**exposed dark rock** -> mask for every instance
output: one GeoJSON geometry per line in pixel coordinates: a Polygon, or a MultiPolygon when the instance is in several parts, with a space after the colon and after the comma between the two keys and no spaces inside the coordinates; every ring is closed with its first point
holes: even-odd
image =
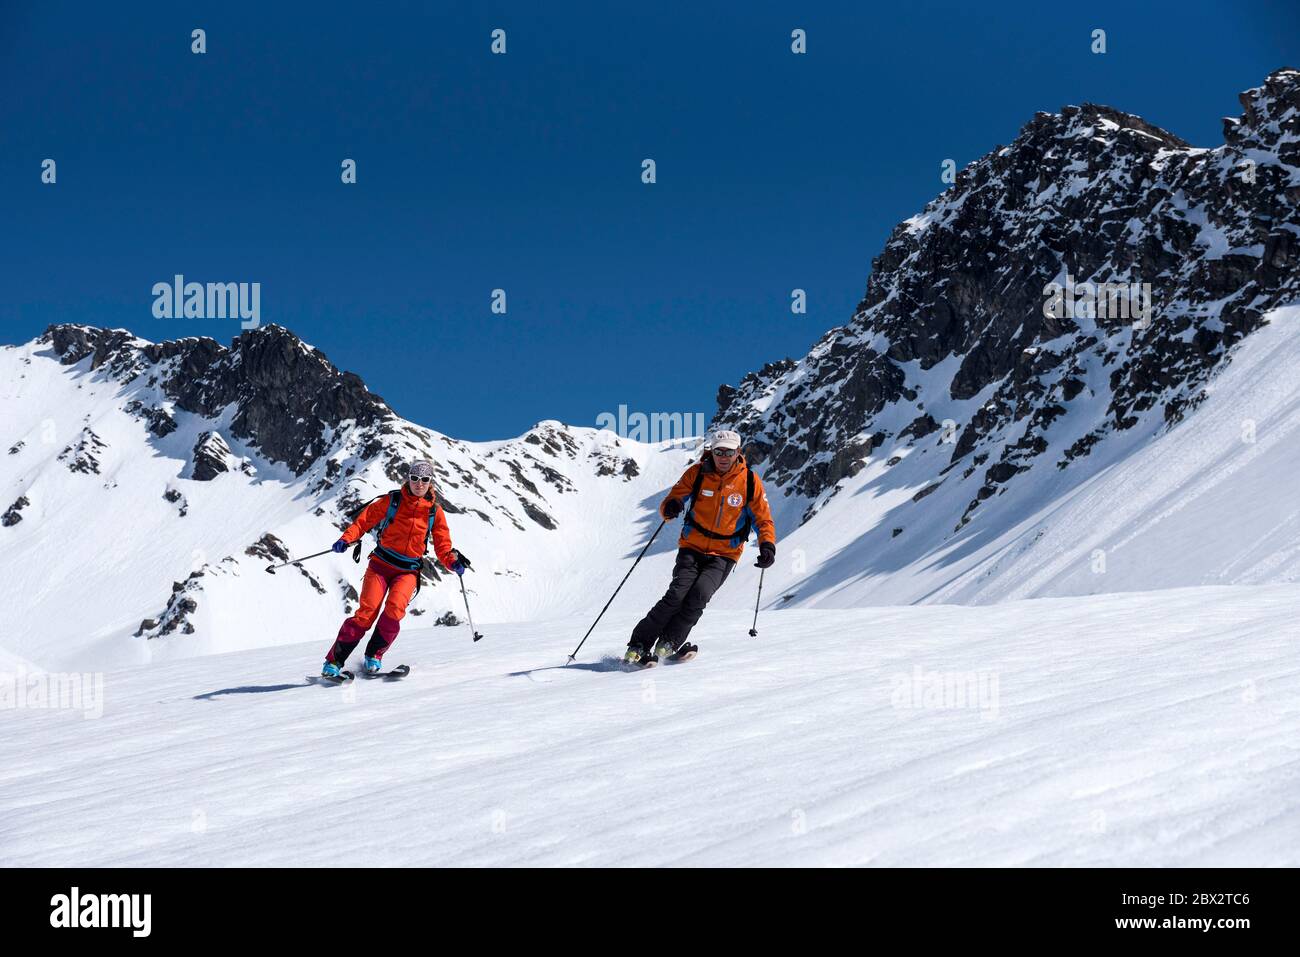
{"type": "Polygon", "coordinates": [[[938,489],[942,484],[942,482],[937,482],[920,489],[912,498],[912,502],[918,502],[938,489]]]}
{"type": "Polygon", "coordinates": [[[304,567],[298,564],[297,568],[308,581],[316,592],[321,595],[325,595],[327,592],[318,579],[304,567]]]}
{"type": "Polygon", "coordinates": [[[1261,87],[1242,94],[1243,116],[1225,123],[1225,146],[1200,151],[1166,130],[1110,107],[1088,104],[1036,115],[1012,142],[975,161],[920,214],[898,225],[871,266],[866,292],[849,322],[822,337],[803,360],[774,363],[718,390],[718,411],[711,426],[737,429],[770,485],[820,502],[863,462],[863,435],[881,436],[880,419],[910,422],[893,440],[921,439],[941,427],[927,411],[919,374],[951,362],[946,399],[977,401],[959,422],[950,464],[991,455],[994,462],[965,516],[1047,452],[1066,468],[1114,432],[1132,428],[1147,414],[1171,426],[1204,398],[1204,385],[1234,345],[1257,328],[1268,310],[1300,298],[1300,186],[1300,75],[1290,68],[1271,74],[1261,87]],[[1111,288],[1075,288],[1071,304],[1053,309],[1049,283],[1112,283],[1111,288]],[[1087,405],[1069,419],[1070,432],[1046,436],[1085,395],[1087,405]]]}
{"type": "Polygon", "coordinates": [[[553,530],[558,527],[553,518],[543,510],[534,505],[521,495],[518,498],[520,504],[527,516],[540,526],[549,530],[553,530]]]}
{"type": "Polygon", "coordinates": [[[173,504],[179,503],[178,517],[185,517],[188,510],[188,505],[182,493],[173,488],[168,488],[164,493],[163,498],[167,501],[173,504]]]}
{"type": "Polygon", "coordinates": [[[58,461],[63,462],[73,473],[100,474],[101,453],[107,446],[93,430],[88,427],[83,428],[76,444],[65,447],[58,456],[58,461]]]}
{"type": "Polygon", "coordinates": [[[274,535],[268,532],[262,536],[259,540],[245,549],[245,554],[256,557],[265,559],[272,562],[285,562],[291,557],[283,542],[274,535]]]}
{"type": "Polygon", "coordinates": [[[133,400],[126,405],[126,411],[146,423],[151,433],[158,437],[164,437],[177,429],[175,419],[164,409],[157,407],[148,407],[142,402],[138,400],[133,400]]]}
{"type": "Polygon", "coordinates": [[[576,488],[570,480],[562,473],[544,463],[534,462],[534,467],[542,476],[547,483],[561,493],[576,492],[576,488]]]}
{"type": "Polygon", "coordinates": [[[533,495],[540,497],[540,493],[536,485],[524,475],[518,463],[513,461],[507,461],[506,464],[515,480],[515,482],[521,486],[533,495]]]}
{"type": "Polygon", "coordinates": [[[931,434],[940,428],[939,424],[930,414],[926,413],[919,416],[900,432],[899,438],[910,436],[916,439],[920,439],[931,434]]]}
{"type": "Polygon", "coordinates": [[[0,526],[7,527],[11,527],[19,523],[22,519],[21,510],[31,503],[26,496],[20,496],[0,518],[0,526]]]}
{"type": "Polygon", "coordinates": [[[193,449],[192,456],[193,465],[191,478],[198,481],[210,481],[218,475],[229,471],[235,463],[235,458],[228,445],[219,433],[205,431],[200,434],[193,449]]]}
{"type": "MultiPolygon", "coordinates": [[[[232,403],[239,408],[230,425],[230,436],[258,450],[269,461],[284,463],[296,474],[301,474],[326,450],[325,432],[346,420],[359,427],[372,426],[392,415],[383,400],[370,392],[356,375],[336,369],[319,351],[309,347],[288,330],[273,324],[242,332],[227,349],[211,338],[192,337],[156,344],[145,343],[124,330],[107,330],[67,324],[48,327],[40,341],[49,343],[64,364],[74,364],[91,356],[90,366],[126,383],[146,371],[178,409],[214,419],[232,403]]],[[[170,431],[164,418],[150,416],[151,429],[170,431]]],[[[141,406],[140,414],[151,415],[141,406]]]]}

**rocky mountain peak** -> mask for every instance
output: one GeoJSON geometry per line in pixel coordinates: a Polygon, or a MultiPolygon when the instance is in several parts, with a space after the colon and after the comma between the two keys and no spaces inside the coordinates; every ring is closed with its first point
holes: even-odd
{"type": "Polygon", "coordinates": [[[1157,425],[1175,423],[1204,396],[1201,388],[1234,344],[1260,326],[1266,311],[1300,298],[1300,139],[1296,132],[1300,73],[1290,69],[1273,72],[1260,88],[1241,94],[1246,113],[1218,149],[1195,149],[1175,135],[1121,110],[1089,103],[1034,117],[1009,146],[996,148],[959,173],[954,185],[895,228],[872,265],[865,296],[846,325],[828,332],[802,360],[774,363],[719,391],[716,422],[748,436],[752,458],[783,491],[813,500],[804,518],[879,448],[946,443],[935,482],[963,460],[962,482],[978,471],[980,478],[957,527],[1040,458],[1064,469],[1088,455],[1097,443],[1158,412],[1157,425]]]}
{"type": "Polygon", "coordinates": [[[1223,122],[1225,142],[1239,149],[1278,149],[1284,160],[1290,165],[1296,165],[1296,158],[1300,151],[1300,70],[1288,67],[1270,73],[1262,85],[1240,93],[1238,97],[1245,113],[1239,118],[1225,118],[1223,122]]]}
{"type": "Polygon", "coordinates": [[[1106,105],[1085,102],[1080,105],[1066,105],[1057,113],[1040,112],[1023,127],[1015,143],[1020,148],[1051,141],[1084,144],[1094,141],[1101,144],[1108,144],[1116,138],[1133,138],[1134,146],[1145,146],[1147,150],[1162,148],[1186,149],[1191,145],[1179,137],[1139,117],[1106,105]]]}
{"type": "MultiPolygon", "coordinates": [[[[150,344],[125,330],[109,330],[74,324],[51,325],[38,341],[48,343],[64,364],[75,364],[90,357],[90,370],[102,372],[125,384],[144,378],[160,390],[162,400],[183,411],[214,419],[231,405],[237,406],[229,435],[256,448],[268,460],[285,464],[296,474],[301,474],[326,450],[324,437],[347,419],[360,426],[374,424],[392,415],[386,404],[353,373],[340,371],[321,353],[284,327],[272,324],[244,331],[225,347],[210,337],[190,337],[150,344]]],[[[140,405],[135,412],[154,421],[167,416],[162,409],[140,405]]]]}

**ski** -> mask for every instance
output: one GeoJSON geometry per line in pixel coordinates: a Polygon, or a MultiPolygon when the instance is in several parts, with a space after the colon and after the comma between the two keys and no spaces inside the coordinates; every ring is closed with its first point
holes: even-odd
{"type": "Polygon", "coordinates": [[[410,673],[410,667],[405,664],[401,664],[388,671],[383,671],[375,673],[368,673],[362,670],[362,676],[367,679],[380,679],[397,680],[402,678],[410,673]]]}
{"type": "Polygon", "coordinates": [[[667,659],[669,663],[683,663],[692,660],[698,653],[698,646],[687,644],[667,659]]]}
{"type": "Polygon", "coordinates": [[[662,642],[659,648],[664,654],[647,653],[634,660],[625,655],[620,661],[623,671],[639,671],[658,666],[661,662],[669,664],[677,664],[692,660],[698,653],[698,646],[685,642],[674,651],[668,652],[669,645],[662,642]]]}
{"type": "Polygon", "coordinates": [[[697,655],[699,650],[697,645],[685,641],[674,649],[668,650],[673,647],[667,642],[662,642],[660,658],[670,664],[681,663],[691,660],[697,655]]]}
{"type": "Polygon", "coordinates": [[[310,675],[306,677],[310,682],[325,685],[337,685],[344,684],[353,680],[355,676],[353,672],[344,670],[338,677],[319,675],[310,675]]]}

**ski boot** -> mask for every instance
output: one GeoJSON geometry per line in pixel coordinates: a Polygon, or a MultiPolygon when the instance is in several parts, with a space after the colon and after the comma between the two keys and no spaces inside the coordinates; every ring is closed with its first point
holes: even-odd
{"type": "Polygon", "coordinates": [[[328,659],[324,662],[319,678],[322,681],[333,684],[342,684],[352,680],[354,676],[351,672],[346,671],[332,661],[328,659]]]}
{"type": "Polygon", "coordinates": [[[369,675],[373,675],[377,674],[381,671],[382,665],[381,660],[376,657],[371,657],[367,656],[364,660],[363,667],[364,672],[369,675]]]}
{"type": "Polygon", "coordinates": [[[647,651],[638,645],[629,645],[621,662],[627,667],[640,668],[653,667],[658,664],[659,659],[653,652],[647,651]]]}
{"type": "Polygon", "coordinates": [[[673,662],[691,660],[698,652],[698,646],[685,641],[677,647],[670,639],[661,638],[655,648],[656,657],[673,662]]]}

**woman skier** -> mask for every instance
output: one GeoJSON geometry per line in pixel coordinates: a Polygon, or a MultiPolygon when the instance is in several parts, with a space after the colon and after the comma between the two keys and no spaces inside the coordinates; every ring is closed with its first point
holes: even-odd
{"type": "Polygon", "coordinates": [[[686,640],[710,599],[736,566],[751,528],[758,529],[760,555],[755,567],[766,568],[774,564],[776,547],[774,525],[761,480],[752,472],[740,450],[740,435],[730,430],[715,433],[702,460],[685,471],[658,509],[668,522],[685,512],[673,577],[667,592],[634,628],[623,662],[644,667],[657,664],[661,654],[673,660],[690,660],[699,650],[686,640]]]}
{"type": "Polygon", "coordinates": [[[365,651],[364,670],[370,674],[380,673],[382,657],[397,636],[408,602],[416,591],[428,540],[432,536],[435,553],[441,565],[461,576],[471,563],[467,557],[453,548],[445,516],[433,492],[434,465],[429,459],[417,459],[409,465],[407,482],[401,487],[371,502],[356,517],[332,548],[340,554],[367,532],[375,530],[377,543],[369,558],[356,613],[344,621],[321,671],[323,677],[339,678],[346,660],[378,616],[378,623],[365,651]]]}

